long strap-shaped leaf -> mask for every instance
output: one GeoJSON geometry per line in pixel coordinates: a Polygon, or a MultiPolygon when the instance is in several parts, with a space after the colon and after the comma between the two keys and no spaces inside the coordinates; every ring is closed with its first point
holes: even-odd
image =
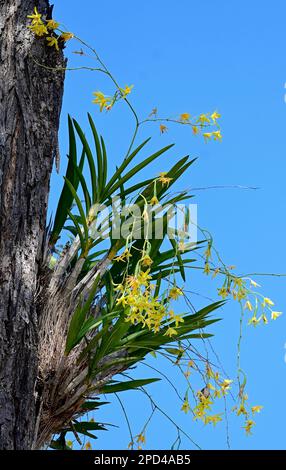
{"type": "Polygon", "coordinates": [[[65,179],[65,180],[72,194],[74,199],[76,202],[80,215],[80,220],[83,227],[85,237],[85,241],[87,244],[89,236],[88,231],[88,227],[87,225],[85,213],[79,197],[75,189],[70,181],[66,178],[65,179]]]}
{"type": "Polygon", "coordinates": [[[100,201],[100,197],[101,193],[103,187],[104,189],[104,183],[103,164],[103,158],[101,146],[98,134],[93,120],[90,114],[88,112],[88,117],[93,136],[95,145],[97,160],[97,188],[98,198],[100,201]]]}
{"type": "Polygon", "coordinates": [[[100,137],[102,152],[103,169],[102,174],[102,187],[105,188],[107,179],[107,174],[108,164],[106,148],[105,143],[103,137],[100,137]]]}
{"type": "Polygon", "coordinates": [[[150,138],[148,138],[142,143],[130,154],[128,158],[124,159],[124,160],[120,166],[119,165],[118,171],[115,172],[108,183],[107,184],[103,195],[103,199],[107,198],[109,195],[109,191],[113,184],[118,180],[119,176],[131,162],[140,151],[150,140],[150,138]]]}
{"type": "Polygon", "coordinates": [[[91,197],[89,193],[86,181],[82,173],[78,167],[76,166],[75,165],[74,169],[78,176],[83,192],[85,201],[86,210],[86,214],[87,216],[89,212],[91,207],[91,197]]]}
{"type": "Polygon", "coordinates": [[[83,147],[85,150],[88,161],[90,172],[91,181],[92,189],[92,203],[94,204],[99,201],[98,200],[98,193],[97,180],[95,164],[93,155],[87,140],[85,136],[83,131],[78,123],[75,119],[73,119],[73,123],[82,143],[83,147]]]}
{"type": "Polygon", "coordinates": [[[171,144],[161,149],[150,156],[137,165],[131,170],[121,178],[120,178],[118,182],[114,184],[110,190],[112,194],[120,187],[120,185],[124,183],[130,179],[140,171],[160,156],[174,146],[174,144],[171,144]]]}
{"type": "Polygon", "coordinates": [[[101,393],[105,394],[110,393],[115,393],[123,391],[129,391],[127,390],[137,389],[140,387],[156,382],[160,380],[159,378],[151,378],[153,379],[132,380],[124,382],[120,382],[113,384],[104,386],[101,390],[101,393]]]}
{"type": "MultiPolygon", "coordinates": [[[[65,183],[62,190],[59,200],[50,241],[53,246],[57,241],[63,228],[68,216],[68,210],[70,210],[72,206],[73,200],[73,196],[69,189],[67,184],[65,183]]],[[[77,150],[75,134],[73,126],[72,120],[69,115],[68,119],[69,139],[69,151],[68,155],[69,159],[66,173],[66,177],[73,185],[76,191],[79,183],[78,175],[75,170],[75,168],[77,165],[77,150]]],[[[79,171],[82,172],[85,156],[85,152],[83,152],[79,164],[79,171]]]]}
{"type": "Polygon", "coordinates": [[[72,317],[69,327],[66,343],[66,350],[65,352],[67,356],[73,348],[79,343],[84,335],[84,332],[82,335],[82,328],[85,322],[86,316],[93,301],[95,296],[98,284],[100,278],[98,277],[95,281],[88,298],[86,302],[82,305],[81,300],[72,317]]]}

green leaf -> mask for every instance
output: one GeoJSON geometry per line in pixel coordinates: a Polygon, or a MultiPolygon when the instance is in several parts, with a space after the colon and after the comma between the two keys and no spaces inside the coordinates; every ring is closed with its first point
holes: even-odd
{"type": "Polygon", "coordinates": [[[91,400],[93,401],[88,401],[84,402],[81,406],[82,409],[86,411],[86,412],[95,410],[99,409],[100,406],[102,406],[106,404],[110,404],[110,402],[104,402],[97,400],[91,400]]]}
{"type": "Polygon", "coordinates": [[[93,155],[87,140],[80,126],[74,118],[73,122],[76,130],[79,136],[86,154],[88,161],[90,171],[92,190],[92,203],[94,204],[96,203],[98,199],[97,184],[96,169],[95,167],[93,155]]]}
{"type": "Polygon", "coordinates": [[[78,235],[80,240],[82,252],[84,252],[85,251],[86,243],[80,226],[78,222],[76,217],[68,210],[68,214],[71,219],[75,225],[76,235],[78,235]]]}
{"type": "Polygon", "coordinates": [[[99,280],[99,276],[95,281],[88,298],[83,306],[80,302],[75,311],[71,319],[68,331],[66,343],[66,347],[65,354],[68,355],[73,348],[80,342],[86,332],[85,333],[84,324],[85,318],[94,298],[97,288],[99,280]]]}
{"type": "Polygon", "coordinates": [[[114,317],[114,313],[112,313],[96,318],[91,317],[87,318],[87,319],[82,326],[78,334],[77,343],[79,343],[84,336],[90,331],[100,326],[103,322],[105,320],[109,317],[114,317]]]}
{"type": "MultiPolygon", "coordinates": [[[[161,329],[159,333],[155,334],[146,330],[146,334],[140,338],[135,340],[133,344],[130,342],[127,347],[132,351],[133,354],[136,354],[140,348],[149,349],[148,351],[160,349],[161,346],[179,340],[186,339],[187,335],[194,330],[201,329],[208,325],[217,321],[217,319],[205,320],[209,313],[215,310],[225,303],[222,301],[218,301],[200,310],[195,314],[184,316],[184,322],[181,326],[176,328],[178,334],[172,338],[165,335],[165,333],[169,327],[175,327],[175,322],[165,322],[168,323],[165,327],[161,329]]],[[[198,334],[198,338],[203,338],[202,334],[198,334]]]]}
{"type": "Polygon", "coordinates": [[[75,166],[75,170],[78,176],[78,178],[81,184],[85,200],[86,212],[86,216],[89,213],[91,205],[91,199],[87,186],[85,179],[77,166],[75,166]]]}
{"type": "Polygon", "coordinates": [[[181,256],[176,242],[174,239],[170,238],[170,242],[172,245],[172,246],[176,253],[176,255],[178,262],[180,270],[181,276],[184,282],[186,281],[185,271],[184,268],[184,264],[181,256]]]}
{"type": "Polygon", "coordinates": [[[125,321],[125,317],[123,314],[112,327],[110,334],[102,338],[101,344],[96,353],[96,354],[91,363],[91,373],[93,377],[97,373],[96,366],[100,359],[110,353],[116,350],[121,338],[123,337],[130,327],[129,323],[125,321]]]}
{"type": "Polygon", "coordinates": [[[103,174],[103,159],[100,141],[96,129],[94,122],[90,114],[91,113],[88,113],[88,117],[93,136],[96,150],[97,160],[97,178],[98,198],[100,199],[101,192],[104,187],[103,174]]]}
{"type": "MultiPolygon", "coordinates": [[[[180,264],[176,261],[172,262],[167,264],[157,265],[153,267],[152,265],[151,269],[151,273],[155,272],[159,271],[173,267],[176,267],[180,264]]],[[[187,264],[192,263],[197,261],[197,259],[183,259],[184,266],[185,268],[187,264]]]]}
{"type": "Polygon", "coordinates": [[[105,385],[100,391],[100,393],[104,394],[121,392],[122,391],[126,391],[130,390],[137,389],[143,386],[159,381],[161,379],[155,378],[151,378],[153,379],[132,380],[124,382],[120,382],[112,385],[105,385]]]}
{"type": "Polygon", "coordinates": [[[65,354],[68,355],[75,345],[77,341],[78,333],[85,319],[85,314],[80,304],[79,304],[76,309],[72,317],[69,327],[68,334],[67,333],[66,347],[65,354]]]}
{"type": "Polygon", "coordinates": [[[100,424],[90,421],[83,421],[81,422],[73,423],[73,428],[79,433],[83,433],[87,431],[95,430],[106,431],[106,428],[100,424]]]}
{"type": "MultiPolygon", "coordinates": [[[[54,224],[51,236],[51,244],[55,244],[59,237],[62,229],[66,221],[68,214],[68,210],[70,210],[72,206],[73,200],[73,196],[69,189],[67,184],[65,183],[62,190],[59,200],[54,222],[54,224]]],[[[77,190],[78,184],[78,176],[75,171],[75,168],[77,164],[77,150],[75,134],[71,117],[68,115],[69,140],[68,167],[67,165],[66,178],[71,181],[76,191],[77,190]]],[[[85,154],[83,154],[81,160],[80,166],[84,166],[83,165],[85,154]]]]}
{"type": "Polygon", "coordinates": [[[178,356],[182,354],[184,352],[180,349],[174,348],[166,348],[165,351],[172,355],[178,356]]]}
{"type": "MultiPolygon", "coordinates": [[[[64,226],[64,229],[68,231],[75,237],[77,236],[78,232],[77,228],[74,226],[64,226]]],[[[70,212],[68,214],[70,217],[70,212]]]]}
{"type": "Polygon", "coordinates": [[[102,137],[100,137],[102,152],[103,165],[102,180],[102,187],[105,188],[107,179],[107,172],[108,164],[106,148],[104,140],[102,137]]]}
{"type": "Polygon", "coordinates": [[[49,446],[49,448],[53,449],[54,450],[59,450],[72,451],[72,450],[66,443],[66,442],[63,443],[62,441],[58,440],[52,440],[49,446]]]}
{"type": "MultiPolygon", "coordinates": [[[[120,186],[121,185],[130,179],[140,171],[160,156],[168,150],[174,146],[174,144],[171,144],[161,149],[147,158],[137,165],[123,176],[124,177],[120,178],[118,182],[114,184],[110,190],[111,193],[114,193],[120,186]]],[[[119,170],[118,177],[122,172],[121,170],[120,172],[120,167],[119,166],[119,170]]]]}
{"type": "Polygon", "coordinates": [[[65,179],[65,180],[70,190],[73,195],[73,197],[75,200],[80,214],[81,220],[81,224],[82,222],[85,238],[85,242],[87,243],[89,237],[88,230],[85,213],[79,197],[78,196],[76,191],[71,182],[66,178],[65,179]]]}
{"type": "Polygon", "coordinates": [[[154,180],[154,178],[150,178],[146,180],[144,180],[142,181],[126,189],[125,189],[124,193],[125,197],[132,193],[137,191],[137,190],[142,188],[143,187],[151,184],[154,180]]]}
{"type": "MultiPolygon", "coordinates": [[[[180,336],[180,340],[185,341],[183,340],[192,339],[204,339],[213,337],[213,334],[206,333],[203,333],[199,334],[191,334],[184,336],[180,336]]],[[[216,319],[215,321],[220,321],[220,319],[216,319]]]]}
{"type": "Polygon", "coordinates": [[[109,191],[113,184],[118,180],[119,176],[125,169],[140,151],[150,140],[150,138],[148,138],[133,151],[129,156],[129,157],[124,160],[112,177],[106,186],[104,193],[103,198],[105,198],[109,196],[109,191]]]}
{"type": "Polygon", "coordinates": [[[114,359],[107,362],[99,369],[102,371],[111,368],[115,365],[124,365],[126,369],[128,365],[128,369],[132,364],[138,363],[142,358],[141,356],[128,356],[130,357],[114,359]]]}

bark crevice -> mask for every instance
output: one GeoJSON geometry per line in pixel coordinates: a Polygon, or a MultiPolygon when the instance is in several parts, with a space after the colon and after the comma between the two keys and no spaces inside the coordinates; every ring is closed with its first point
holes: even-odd
{"type": "MultiPolygon", "coordinates": [[[[0,182],[0,450],[17,449],[31,449],[34,438],[37,410],[35,387],[38,370],[38,328],[37,291],[45,230],[50,177],[56,145],[63,91],[64,73],[55,73],[36,64],[35,60],[49,67],[65,67],[65,62],[62,53],[48,47],[44,38],[35,38],[28,28],[27,15],[31,13],[35,5],[34,0],[0,0],[0,182]]],[[[38,7],[40,12],[46,11],[49,6],[48,0],[39,0],[38,7]]]]}

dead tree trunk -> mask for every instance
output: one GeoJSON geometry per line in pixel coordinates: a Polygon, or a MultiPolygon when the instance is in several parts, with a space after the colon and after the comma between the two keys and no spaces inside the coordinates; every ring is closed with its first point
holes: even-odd
{"type": "Polygon", "coordinates": [[[37,62],[49,67],[64,67],[63,53],[47,46],[44,38],[35,38],[27,27],[27,15],[31,13],[36,3],[41,14],[49,8],[49,0],[0,0],[0,49],[1,53],[0,74],[0,449],[31,449],[34,438],[37,409],[37,402],[35,394],[35,385],[37,374],[38,336],[38,315],[36,301],[39,270],[41,263],[43,241],[46,224],[46,215],[50,176],[56,147],[64,77],[62,73],[55,73],[36,64],[37,62]]]}

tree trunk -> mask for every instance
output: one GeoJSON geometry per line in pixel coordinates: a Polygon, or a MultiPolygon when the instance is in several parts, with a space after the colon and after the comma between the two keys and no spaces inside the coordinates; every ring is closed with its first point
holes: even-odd
{"type": "Polygon", "coordinates": [[[45,38],[36,38],[28,28],[27,14],[31,14],[36,3],[40,13],[48,12],[49,0],[0,0],[0,41],[1,61],[0,84],[0,341],[0,450],[23,449],[31,449],[35,436],[35,426],[37,414],[37,398],[35,392],[37,373],[38,339],[38,314],[36,301],[39,272],[42,258],[50,177],[56,147],[63,88],[64,74],[41,67],[36,63],[40,63],[48,67],[64,67],[63,51],[57,52],[54,48],[48,47],[45,38]]]}

